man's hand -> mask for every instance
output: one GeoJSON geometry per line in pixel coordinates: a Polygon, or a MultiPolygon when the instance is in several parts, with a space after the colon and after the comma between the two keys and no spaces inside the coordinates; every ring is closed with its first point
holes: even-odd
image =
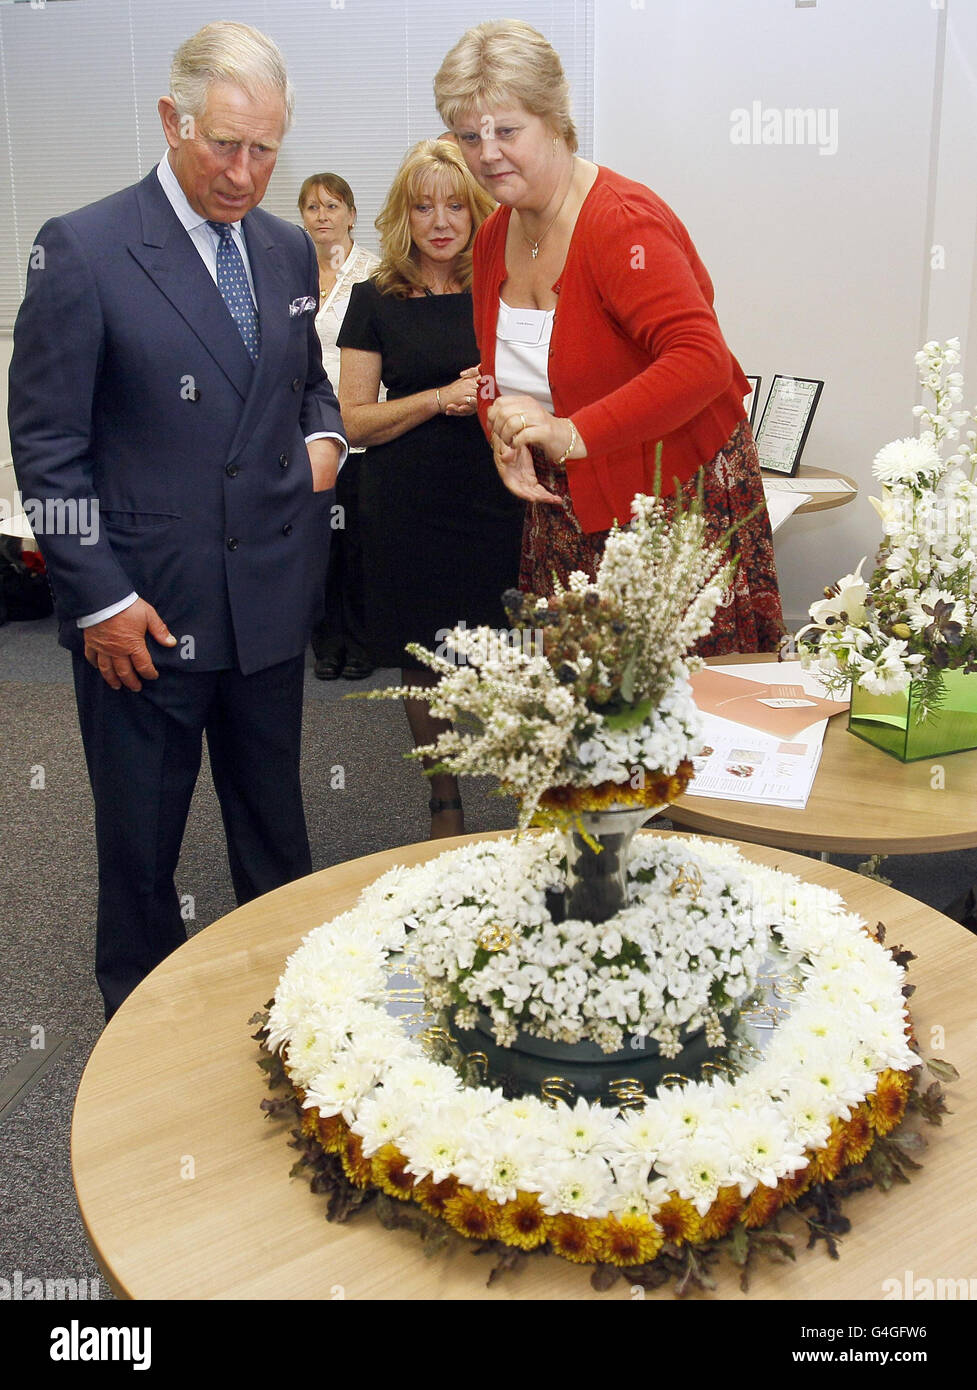
{"type": "Polygon", "coordinates": [[[341,456],[341,448],[337,441],[329,438],[320,438],[309,441],[307,445],[312,470],[314,492],[322,492],[335,487],[341,456]]]}
{"type": "Polygon", "coordinates": [[[143,688],[139,678],[151,680],[159,677],[146,644],[146,633],[163,646],[174,647],[177,641],[153,607],[139,598],[130,606],[112,617],[84,629],[85,656],[89,663],[98,669],[107,683],[116,691],[123,686],[137,692],[143,688]]]}

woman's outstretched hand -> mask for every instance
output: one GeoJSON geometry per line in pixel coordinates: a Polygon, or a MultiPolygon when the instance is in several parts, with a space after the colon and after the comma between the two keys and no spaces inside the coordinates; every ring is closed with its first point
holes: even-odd
{"type": "Polygon", "coordinates": [[[561,499],[542,486],[536,476],[530,446],[536,445],[552,460],[560,459],[570,443],[570,423],[547,412],[532,396],[504,395],[497,398],[489,408],[487,419],[492,432],[490,441],[497,468],[504,485],[516,495],[530,502],[561,504],[561,499]]]}

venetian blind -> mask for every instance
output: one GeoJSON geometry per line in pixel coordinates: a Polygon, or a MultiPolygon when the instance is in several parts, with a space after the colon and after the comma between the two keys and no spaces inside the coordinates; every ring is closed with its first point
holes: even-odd
{"type": "MultiPolygon", "coordinates": [[[[432,96],[432,79],[445,53],[467,28],[492,16],[479,0],[319,0],[231,0],[212,16],[195,0],[29,0],[0,4],[0,162],[5,186],[0,204],[0,331],[10,328],[20,301],[33,239],[46,218],[76,208],[137,181],[159,160],[165,148],[155,103],[167,91],[169,63],[176,46],[212,17],[254,24],[281,46],[296,93],[296,115],[262,206],[297,223],[296,197],[307,174],[331,169],[349,181],[358,205],[357,241],[376,250],[375,218],[400,160],[410,144],[441,131],[432,96]]],[[[570,81],[582,155],[589,157],[593,146],[594,0],[517,0],[503,10],[540,28],[560,54],[570,81]]]]}

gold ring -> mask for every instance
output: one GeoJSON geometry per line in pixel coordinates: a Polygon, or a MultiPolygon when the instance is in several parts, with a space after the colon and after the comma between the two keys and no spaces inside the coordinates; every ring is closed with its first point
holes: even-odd
{"type": "Polygon", "coordinates": [[[524,415],[520,411],[519,417],[522,422],[522,432],[528,428],[526,420],[524,415]]]}

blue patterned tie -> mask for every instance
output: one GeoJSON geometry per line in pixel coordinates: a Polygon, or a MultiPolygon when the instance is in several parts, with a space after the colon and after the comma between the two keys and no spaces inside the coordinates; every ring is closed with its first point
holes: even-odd
{"type": "Polygon", "coordinates": [[[208,225],[219,235],[216,264],[218,287],[237,326],[252,361],[256,361],[259,353],[261,338],[260,327],[243,260],[234,239],[230,225],[208,220],[208,225]]]}

